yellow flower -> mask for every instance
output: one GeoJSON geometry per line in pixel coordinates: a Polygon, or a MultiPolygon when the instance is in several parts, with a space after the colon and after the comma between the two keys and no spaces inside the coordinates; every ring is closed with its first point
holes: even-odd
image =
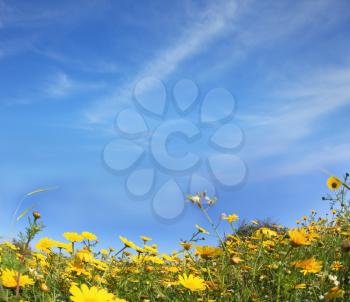
{"type": "Polygon", "coordinates": [[[341,187],[342,183],[337,177],[333,176],[332,176],[330,177],[329,177],[327,181],[327,185],[329,189],[334,191],[339,189],[341,187]]]}
{"type": "Polygon", "coordinates": [[[340,263],[342,262],[336,261],[334,261],[331,265],[330,267],[332,271],[337,271],[343,267],[344,266],[340,263]]]}
{"type": "Polygon", "coordinates": [[[289,230],[288,234],[290,238],[291,245],[296,247],[304,245],[310,245],[310,242],[308,237],[304,229],[292,229],[290,230],[289,230]]]}
{"type": "Polygon", "coordinates": [[[178,276],[178,280],[179,284],[192,291],[201,291],[205,290],[206,287],[205,282],[202,278],[194,276],[191,274],[188,276],[185,274],[178,276]]]}
{"type": "Polygon", "coordinates": [[[305,275],[309,273],[317,273],[321,271],[322,267],[322,261],[318,261],[313,257],[308,259],[294,262],[293,265],[296,267],[301,268],[301,272],[305,275]]]}
{"type": "Polygon", "coordinates": [[[51,248],[55,247],[57,244],[57,242],[49,238],[45,237],[39,240],[35,247],[39,250],[42,251],[49,253],[51,250],[51,248]]]}
{"type": "Polygon", "coordinates": [[[183,250],[188,250],[186,251],[190,250],[193,244],[189,242],[184,241],[179,244],[185,249],[183,250]]]}
{"type": "Polygon", "coordinates": [[[90,289],[86,284],[82,284],[80,288],[75,285],[74,285],[70,288],[70,292],[71,296],[70,297],[71,301],[76,302],[114,302],[115,298],[113,294],[109,293],[104,289],[100,289],[94,286],[93,285],[90,289]]]}
{"type": "Polygon", "coordinates": [[[67,241],[76,242],[81,242],[83,240],[83,236],[75,232],[65,232],[63,235],[65,239],[69,240],[67,241]]]}
{"type": "Polygon", "coordinates": [[[144,245],[143,249],[146,251],[151,253],[152,254],[157,254],[158,252],[158,250],[157,249],[147,245],[144,245]]]}
{"type": "Polygon", "coordinates": [[[145,242],[152,240],[152,239],[146,236],[140,236],[141,240],[145,242]]]}
{"type": "Polygon", "coordinates": [[[234,214],[226,215],[224,214],[222,217],[223,220],[227,220],[230,223],[237,221],[239,219],[238,215],[234,214]]]}
{"type": "Polygon", "coordinates": [[[305,283],[299,283],[301,284],[297,284],[293,287],[296,289],[305,289],[307,287],[305,283]]]}
{"type": "Polygon", "coordinates": [[[196,254],[201,256],[203,258],[208,259],[206,258],[216,257],[220,255],[221,255],[222,251],[221,249],[217,247],[207,246],[195,246],[196,252],[196,254]]]}
{"type": "Polygon", "coordinates": [[[122,236],[119,236],[119,239],[123,242],[126,247],[133,248],[137,247],[136,244],[135,244],[131,241],[130,241],[126,238],[122,236]]]}
{"type": "Polygon", "coordinates": [[[209,235],[209,232],[208,232],[203,228],[198,225],[195,225],[195,226],[200,233],[203,233],[209,235]]]}
{"type": "Polygon", "coordinates": [[[14,251],[17,251],[18,249],[18,247],[17,247],[13,244],[10,242],[5,242],[4,245],[8,248],[14,251]]]}
{"type": "Polygon", "coordinates": [[[345,293],[345,291],[337,287],[334,287],[330,289],[325,295],[325,300],[328,300],[326,301],[333,299],[341,297],[343,297],[344,293],[345,293]]]}
{"type": "Polygon", "coordinates": [[[277,234],[277,233],[269,228],[263,227],[254,232],[254,236],[261,239],[264,238],[270,238],[278,235],[277,234]]]}
{"type": "MultiPolygon", "coordinates": [[[[5,269],[0,272],[2,272],[1,279],[1,284],[5,287],[10,288],[14,288],[17,286],[18,272],[14,270],[6,269],[5,269]]],[[[26,275],[20,274],[19,282],[19,286],[22,287],[27,286],[25,285],[30,285],[34,284],[34,282],[30,277],[26,275]]]]}
{"type": "Polygon", "coordinates": [[[86,249],[82,249],[77,251],[75,256],[81,261],[90,263],[94,261],[94,257],[90,251],[86,249]]]}
{"type": "Polygon", "coordinates": [[[56,243],[58,248],[63,249],[68,253],[72,253],[73,252],[72,245],[71,243],[64,243],[57,241],[56,243]]]}
{"type": "Polygon", "coordinates": [[[83,263],[80,261],[74,261],[74,262],[68,265],[67,270],[69,272],[75,272],[78,276],[82,275],[89,276],[90,274],[85,268],[83,263]]]}
{"type": "Polygon", "coordinates": [[[97,240],[97,236],[95,234],[88,232],[82,232],[81,236],[85,239],[92,241],[93,241],[97,240]]]}
{"type": "Polygon", "coordinates": [[[238,264],[243,261],[240,257],[234,256],[231,258],[231,263],[236,264],[238,264]]]}

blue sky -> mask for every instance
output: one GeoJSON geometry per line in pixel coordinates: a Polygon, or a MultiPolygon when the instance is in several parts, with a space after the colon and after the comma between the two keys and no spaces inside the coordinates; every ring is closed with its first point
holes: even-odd
{"type": "MultiPolygon", "coordinates": [[[[350,136],[347,127],[350,110],[350,3],[346,1],[155,1],[142,2],[118,1],[64,1],[57,3],[46,1],[0,1],[0,168],[1,232],[6,238],[14,210],[24,194],[40,187],[59,187],[53,191],[38,195],[24,202],[22,210],[34,203],[42,213],[47,226],[44,233],[58,240],[63,231],[91,231],[97,233],[103,245],[118,244],[118,234],[134,239],[141,234],[152,236],[162,249],[175,248],[177,239],[188,237],[196,223],[207,226],[197,209],[186,204],[184,213],[173,221],[165,221],[153,214],[151,193],[143,200],[135,200],[125,190],[126,175],[111,171],[104,156],[105,146],[122,135],[115,129],[116,117],[124,109],[139,110],[153,133],[156,126],[181,116],[196,124],[203,100],[212,89],[225,88],[234,96],[236,107],[231,119],[244,133],[243,143],[233,153],[244,161],[248,171],[243,182],[232,190],[217,187],[219,202],[212,212],[214,217],[223,213],[236,213],[243,219],[271,217],[277,222],[290,225],[299,217],[313,209],[324,212],[328,205],[320,200],[325,191],[326,170],[340,176],[350,169],[350,136]],[[161,117],[149,116],[135,104],[135,86],[149,76],[163,82],[167,107],[166,114],[161,117]],[[181,79],[188,79],[198,87],[198,95],[189,113],[179,113],[174,106],[174,88],[181,79]]],[[[192,144],[180,137],[174,138],[169,147],[175,156],[181,157],[188,152],[199,154],[203,160],[214,153],[205,140],[211,133],[209,127],[200,124],[202,142],[192,144]]],[[[138,163],[143,169],[156,168],[157,180],[156,191],[172,177],[185,193],[188,174],[163,173],[152,161],[144,160],[138,163]]],[[[227,112],[222,99],[216,99],[209,106],[213,113],[227,112]]],[[[149,151],[150,146],[146,136],[138,145],[149,151]]],[[[129,152],[118,153],[118,159],[128,161],[129,152]]],[[[200,176],[205,173],[202,166],[197,171],[200,176]]],[[[166,191],[161,197],[174,194],[166,191]]],[[[148,97],[157,99],[159,94],[148,97]]]]}

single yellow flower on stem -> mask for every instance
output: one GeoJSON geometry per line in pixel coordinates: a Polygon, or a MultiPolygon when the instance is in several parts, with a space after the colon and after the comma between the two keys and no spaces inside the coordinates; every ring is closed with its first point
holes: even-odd
{"type": "MultiPolygon", "coordinates": [[[[9,288],[16,288],[18,279],[18,272],[14,270],[6,269],[5,269],[1,271],[2,273],[0,278],[2,286],[9,288]]],[[[19,287],[23,287],[27,285],[31,285],[35,283],[34,282],[29,276],[20,274],[19,277],[19,287]]]]}
{"type": "Polygon", "coordinates": [[[327,181],[327,185],[329,189],[335,191],[339,189],[341,187],[342,183],[340,179],[335,176],[330,176],[332,177],[329,177],[327,181]]]}
{"type": "Polygon", "coordinates": [[[234,214],[230,214],[230,215],[223,214],[222,216],[222,220],[226,220],[230,223],[237,221],[239,219],[238,215],[234,214]]]}
{"type": "Polygon", "coordinates": [[[93,285],[90,289],[86,284],[82,284],[80,288],[74,284],[70,289],[71,298],[70,296],[71,301],[76,302],[114,302],[115,298],[113,294],[109,293],[104,289],[100,289],[94,286],[93,285]]]}
{"type": "Polygon", "coordinates": [[[84,239],[83,236],[75,232],[65,232],[63,235],[65,239],[74,243],[75,242],[80,242],[84,239]]]}
{"type": "Polygon", "coordinates": [[[211,246],[195,246],[196,252],[196,254],[200,256],[205,259],[206,259],[219,256],[222,254],[222,250],[220,248],[211,246]]]}
{"type": "Polygon", "coordinates": [[[305,230],[303,229],[292,229],[288,231],[288,234],[290,238],[291,245],[295,247],[306,245],[310,245],[310,241],[305,230]]]}
{"type": "Polygon", "coordinates": [[[266,238],[270,238],[276,236],[277,236],[277,232],[265,227],[263,227],[255,231],[254,236],[260,239],[266,238]]]}
{"type": "Polygon", "coordinates": [[[209,235],[209,232],[207,231],[203,228],[196,224],[195,226],[199,232],[205,234],[209,235]]]}
{"type": "Polygon", "coordinates": [[[299,283],[301,284],[296,284],[294,287],[294,289],[304,289],[308,286],[304,283],[299,283]]]}
{"type": "Polygon", "coordinates": [[[345,292],[344,290],[337,287],[334,287],[330,289],[325,295],[325,299],[326,301],[338,298],[343,297],[343,296],[345,292]]]}
{"type": "Polygon", "coordinates": [[[191,275],[193,274],[187,275],[188,274],[183,274],[178,277],[178,283],[185,287],[186,288],[192,291],[202,291],[206,289],[205,281],[202,278],[191,275]]]}
{"type": "Polygon", "coordinates": [[[318,261],[313,257],[308,259],[294,262],[293,265],[296,267],[301,268],[301,272],[305,275],[309,273],[317,273],[321,271],[322,267],[322,261],[318,261]]]}
{"type": "Polygon", "coordinates": [[[81,236],[85,239],[90,241],[94,241],[97,240],[97,236],[95,234],[88,232],[82,232],[81,236]]]}
{"type": "Polygon", "coordinates": [[[152,240],[152,238],[145,236],[140,236],[140,239],[145,242],[147,242],[151,240],[152,240]]]}

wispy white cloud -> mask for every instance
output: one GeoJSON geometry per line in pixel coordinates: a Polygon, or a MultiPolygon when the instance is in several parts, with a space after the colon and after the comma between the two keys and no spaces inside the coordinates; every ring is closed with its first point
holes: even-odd
{"type": "Polygon", "coordinates": [[[105,87],[105,83],[83,81],[79,81],[74,79],[65,73],[60,71],[55,73],[47,82],[43,89],[46,96],[54,98],[64,98],[80,92],[87,92],[101,89],[105,87]]]}
{"type": "Polygon", "coordinates": [[[121,104],[129,101],[134,85],[141,79],[147,76],[155,76],[163,80],[178,68],[179,65],[186,59],[200,52],[205,50],[212,41],[219,36],[232,30],[232,20],[236,15],[238,7],[238,1],[232,0],[226,1],[214,1],[203,11],[198,15],[198,19],[194,22],[190,28],[184,30],[176,40],[162,50],[151,60],[147,63],[133,76],[131,80],[126,82],[122,85],[111,95],[99,100],[84,112],[86,118],[89,123],[104,123],[116,115],[116,111],[121,104]]]}
{"type": "Polygon", "coordinates": [[[52,59],[52,60],[66,65],[70,67],[70,68],[74,68],[80,71],[91,73],[114,74],[120,72],[120,66],[114,62],[101,59],[91,59],[88,61],[82,60],[78,58],[74,58],[54,51],[35,48],[33,51],[48,58],[52,59]]]}
{"type": "Polygon", "coordinates": [[[303,154],[303,157],[295,158],[287,162],[282,165],[276,165],[273,172],[272,176],[277,177],[289,175],[300,175],[306,173],[318,171],[320,172],[325,171],[332,171],[337,165],[346,163],[350,163],[350,143],[338,143],[340,144],[322,146],[321,144],[317,147],[307,151],[309,152],[299,152],[303,154]]]}
{"type": "MultiPolygon", "coordinates": [[[[270,102],[252,110],[263,113],[254,115],[240,116],[246,128],[246,133],[248,142],[244,152],[249,161],[258,163],[263,160],[273,159],[274,163],[269,167],[276,170],[270,171],[269,176],[292,175],[324,167],[328,165],[350,160],[346,149],[350,143],[350,139],[345,136],[339,138],[335,143],[333,139],[326,139],[326,137],[319,137],[321,131],[326,132],[329,128],[329,124],[321,121],[327,121],[330,115],[336,112],[343,112],[344,108],[350,112],[350,93],[348,88],[350,84],[350,67],[344,66],[340,68],[330,68],[307,73],[281,85],[279,89],[265,96],[270,102]],[[332,152],[336,157],[331,157],[332,152]]],[[[263,171],[261,174],[267,175],[263,171]]]]}

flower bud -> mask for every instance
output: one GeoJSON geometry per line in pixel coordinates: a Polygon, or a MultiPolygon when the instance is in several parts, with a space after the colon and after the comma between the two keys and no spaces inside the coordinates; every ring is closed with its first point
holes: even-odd
{"type": "Polygon", "coordinates": [[[33,211],[33,216],[35,220],[37,220],[41,218],[41,214],[39,212],[35,211],[34,213],[33,211]]]}

